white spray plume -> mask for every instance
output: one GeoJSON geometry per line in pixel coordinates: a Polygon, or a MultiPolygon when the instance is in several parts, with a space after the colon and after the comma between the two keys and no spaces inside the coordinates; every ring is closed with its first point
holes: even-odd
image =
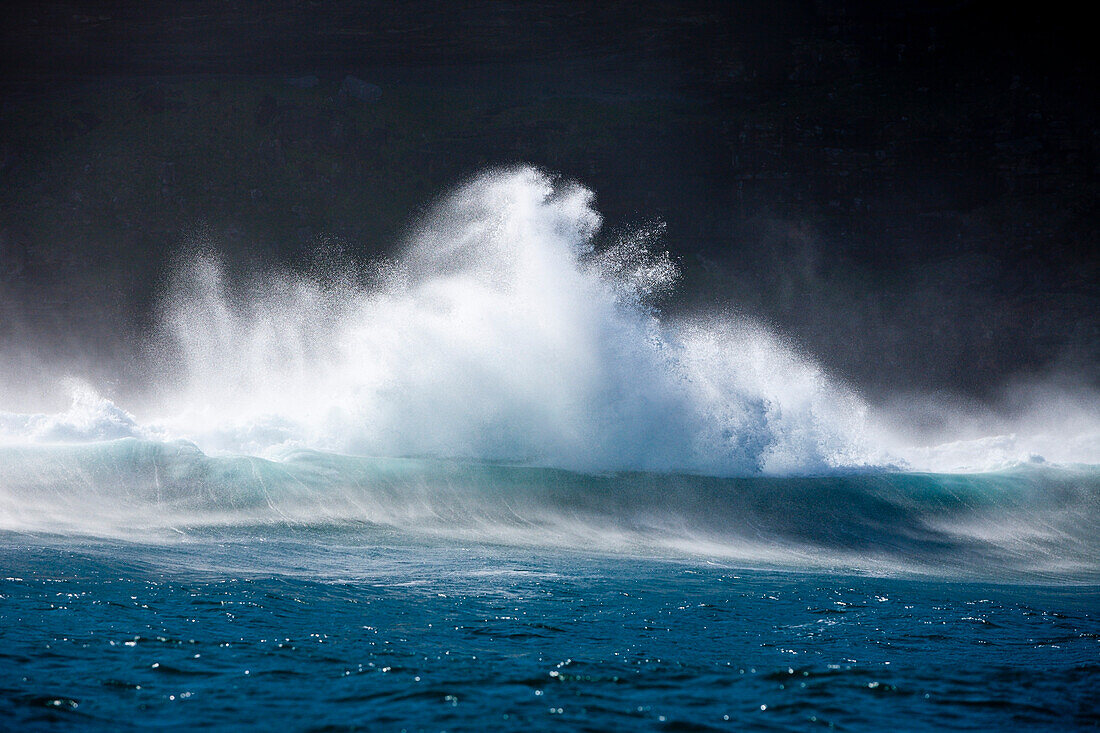
{"type": "Polygon", "coordinates": [[[864,407],[853,393],[830,382],[814,364],[760,327],[734,320],[663,323],[652,300],[670,289],[679,273],[667,253],[652,250],[661,228],[654,225],[597,252],[594,239],[601,223],[590,191],[526,167],[482,174],[441,203],[414,234],[404,252],[369,285],[331,284],[298,275],[263,273],[244,294],[234,295],[214,257],[201,256],[186,269],[172,290],[163,318],[182,377],[180,389],[164,402],[161,418],[170,431],[212,449],[257,452],[291,444],[344,452],[395,455],[430,455],[527,462],[578,469],[688,470],[723,474],[813,472],[865,462],[861,429],[864,407]]]}

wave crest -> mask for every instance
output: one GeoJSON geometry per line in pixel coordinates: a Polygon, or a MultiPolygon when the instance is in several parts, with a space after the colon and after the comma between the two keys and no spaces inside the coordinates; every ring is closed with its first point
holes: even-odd
{"type": "Polygon", "coordinates": [[[722,474],[807,472],[861,462],[863,407],[856,396],[830,382],[813,363],[758,326],[731,319],[679,323],[661,319],[653,301],[672,287],[679,273],[667,252],[655,251],[661,227],[654,225],[598,249],[595,239],[601,223],[590,191],[526,167],[482,174],[440,203],[413,235],[403,253],[375,276],[340,283],[288,273],[260,273],[242,296],[230,289],[215,259],[205,255],[188,267],[173,287],[163,318],[182,379],[161,419],[171,433],[214,449],[255,452],[286,444],[359,454],[425,455],[528,462],[581,470],[688,470],[722,474]]]}

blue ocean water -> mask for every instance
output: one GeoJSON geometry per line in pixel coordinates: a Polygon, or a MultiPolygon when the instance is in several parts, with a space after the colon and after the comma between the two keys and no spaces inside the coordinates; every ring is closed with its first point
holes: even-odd
{"type": "Polygon", "coordinates": [[[311,730],[625,729],[702,730],[880,729],[885,725],[906,730],[1067,729],[1100,726],[1100,588],[1094,585],[1064,587],[741,568],[700,558],[671,560],[436,540],[427,543],[365,525],[334,528],[242,528],[202,531],[168,543],[148,544],[5,532],[0,538],[0,719],[5,729],[254,727],[311,730]]]}

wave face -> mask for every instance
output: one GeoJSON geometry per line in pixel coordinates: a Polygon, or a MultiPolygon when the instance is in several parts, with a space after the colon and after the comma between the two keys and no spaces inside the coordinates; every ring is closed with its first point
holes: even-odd
{"type": "Polygon", "coordinates": [[[240,456],[207,456],[191,444],[122,440],[83,445],[0,447],[0,529],[88,534],[155,540],[221,527],[385,527],[420,536],[652,555],[701,555],[759,565],[883,573],[930,573],[983,578],[1100,582],[1100,470],[1090,467],[1023,466],[998,473],[945,475],[886,472],[814,477],[719,478],[684,474],[628,473],[582,474],[556,469],[419,459],[360,458],[307,451],[293,452],[276,461],[240,456]]]}

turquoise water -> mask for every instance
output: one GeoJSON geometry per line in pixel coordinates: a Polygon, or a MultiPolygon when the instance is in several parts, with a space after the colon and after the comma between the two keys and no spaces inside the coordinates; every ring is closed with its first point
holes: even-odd
{"type": "Polygon", "coordinates": [[[1020,465],[995,472],[967,474],[907,473],[886,469],[792,477],[719,477],[672,473],[620,472],[584,473],[553,469],[466,461],[356,457],[298,449],[275,461],[249,456],[210,456],[186,442],[166,443],[128,439],[87,444],[0,446],[0,528],[23,532],[110,537],[158,544],[212,529],[255,526],[261,538],[271,528],[383,527],[420,541],[456,541],[692,559],[705,558],[754,567],[1040,583],[1100,584],[1100,470],[1091,466],[1020,465]]]}

